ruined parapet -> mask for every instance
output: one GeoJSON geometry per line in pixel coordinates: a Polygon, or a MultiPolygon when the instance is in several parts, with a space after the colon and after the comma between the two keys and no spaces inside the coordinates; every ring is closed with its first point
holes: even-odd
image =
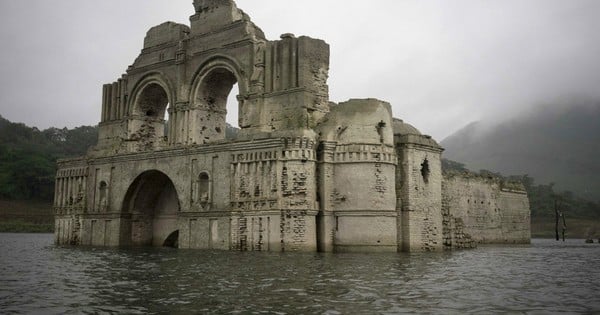
{"type": "Polygon", "coordinates": [[[187,25],[171,22],[165,22],[148,30],[144,39],[143,49],[148,49],[155,48],[161,45],[168,45],[171,43],[178,43],[178,42],[186,39],[189,35],[191,30],[187,25]]]}
{"type": "Polygon", "coordinates": [[[471,172],[445,172],[444,177],[442,195],[444,202],[443,211],[455,218],[460,218],[464,223],[464,231],[472,236],[473,240],[479,243],[530,243],[530,212],[527,194],[521,183],[508,181],[492,174],[479,174],[471,172]]]}
{"type": "Polygon", "coordinates": [[[190,17],[191,27],[171,22],[167,22],[154,27],[147,32],[141,53],[120,79],[103,87],[103,102],[98,144],[93,152],[95,156],[162,150],[175,147],[201,145],[226,141],[226,101],[234,85],[238,84],[239,140],[246,140],[274,137],[315,137],[313,130],[321,118],[329,111],[327,81],[329,65],[329,47],[324,41],[303,36],[297,38],[291,34],[283,34],[280,40],[268,41],[261,30],[230,0],[200,0],[194,2],[195,14],[190,17]]]}
{"type": "Polygon", "coordinates": [[[398,119],[394,119],[394,143],[398,158],[398,166],[396,170],[396,192],[398,199],[396,209],[398,213],[398,244],[402,251],[420,251],[439,250],[443,248],[442,215],[441,211],[442,203],[441,196],[442,184],[441,153],[443,149],[429,136],[423,135],[415,128],[398,119]]]}
{"type": "Polygon", "coordinates": [[[373,99],[353,99],[331,107],[331,111],[326,115],[318,129],[321,143],[319,151],[319,178],[321,209],[319,220],[320,233],[323,237],[320,246],[322,250],[347,251],[397,251],[397,246],[394,177],[396,158],[393,146],[393,137],[391,107],[389,103],[373,99]]]}
{"type": "Polygon", "coordinates": [[[237,7],[234,1],[230,0],[194,0],[193,5],[196,13],[190,17],[191,29],[193,35],[201,35],[220,30],[224,27],[248,17],[239,9],[237,7]]]}

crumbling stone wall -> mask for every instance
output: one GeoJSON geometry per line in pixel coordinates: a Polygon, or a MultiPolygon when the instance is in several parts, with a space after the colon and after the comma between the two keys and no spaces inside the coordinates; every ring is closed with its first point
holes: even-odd
{"type": "Polygon", "coordinates": [[[472,248],[476,247],[476,243],[473,239],[470,234],[465,232],[465,228],[463,220],[461,217],[456,217],[450,213],[450,210],[448,206],[448,198],[442,197],[442,204],[443,244],[446,249],[455,249],[472,248]]]}
{"type": "Polygon", "coordinates": [[[307,250],[316,250],[315,217],[318,207],[316,201],[316,163],[315,141],[305,137],[281,138],[281,147],[271,151],[257,151],[250,153],[232,155],[231,174],[232,181],[231,192],[231,208],[236,214],[232,221],[231,236],[233,248],[241,250],[279,250],[284,251],[307,250]]]}
{"type": "Polygon", "coordinates": [[[316,145],[314,139],[304,138],[283,138],[284,148],[281,159],[280,178],[280,219],[281,251],[309,250],[316,250],[316,223],[315,218],[318,208],[316,200],[316,145]]]}
{"type": "Polygon", "coordinates": [[[478,243],[530,243],[530,213],[527,195],[522,185],[508,185],[498,178],[478,175],[471,173],[449,173],[444,175],[443,190],[443,210],[450,218],[461,219],[464,223],[464,232],[470,235],[472,239],[478,243]]]}

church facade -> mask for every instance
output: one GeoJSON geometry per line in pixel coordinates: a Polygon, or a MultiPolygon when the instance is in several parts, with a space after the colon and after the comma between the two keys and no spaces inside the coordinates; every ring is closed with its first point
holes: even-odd
{"type": "Polygon", "coordinates": [[[101,246],[172,246],[183,248],[283,251],[414,251],[469,247],[478,242],[527,243],[530,237],[528,199],[521,185],[510,185],[494,179],[442,174],[441,161],[442,148],[431,138],[399,119],[393,118],[390,104],[376,99],[353,99],[335,105],[328,97],[329,45],[321,40],[284,33],[279,40],[268,41],[262,32],[232,0],[195,0],[190,26],[168,22],[151,28],[147,33],[141,53],[123,75],[114,82],[104,85],[98,144],[83,157],[59,161],[54,205],[56,243],[101,246]],[[234,137],[225,121],[227,97],[236,83],[239,90],[238,100],[239,129],[234,137]]]}

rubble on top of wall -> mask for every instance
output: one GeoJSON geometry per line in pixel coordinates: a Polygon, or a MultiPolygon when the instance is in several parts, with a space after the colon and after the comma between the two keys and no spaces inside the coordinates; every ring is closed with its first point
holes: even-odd
{"type": "Polygon", "coordinates": [[[497,184],[500,189],[515,192],[526,192],[525,187],[522,182],[510,179],[505,177],[500,174],[491,172],[486,170],[482,170],[478,173],[468,170],[456,171],[458,170],[450,170],[442,169],[444,180],[450,180],[455,177],[460,177],[464,179],[469,179],[480,180],[492,184],[497,184]]]}

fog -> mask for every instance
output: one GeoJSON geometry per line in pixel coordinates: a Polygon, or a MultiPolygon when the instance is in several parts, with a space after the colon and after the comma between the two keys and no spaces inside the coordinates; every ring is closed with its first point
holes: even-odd
{"type": "MultiPolygon", "coordinates": [[[[279,0],[237,0],[238,7],[244,10],[271,40],[278,39],[280,34],[289,32],[323,39],[331,45],[330,100],[338,102],[353,98],[377,97],[392,104],[394,114],[439,140],[474,120],[505,120],[526,112],[547,110],[544,104],[555,104],[557,99],[579,98],[600,99],[600,8],[600,1],[591,0],[415,1],[379,0],[367,2],[355,0],[305,1],[279,0]]],[[[92,1],[70,0],[1,0],[0,5],[0,70],[0,116],[40,128],[98,124],[99,120],[102,84],[114,81],[124,72],[141,50],[145,33],[151,27],[168,20],[186,24],[193,11],[192,0],[114,0],[92,1]]]]}

